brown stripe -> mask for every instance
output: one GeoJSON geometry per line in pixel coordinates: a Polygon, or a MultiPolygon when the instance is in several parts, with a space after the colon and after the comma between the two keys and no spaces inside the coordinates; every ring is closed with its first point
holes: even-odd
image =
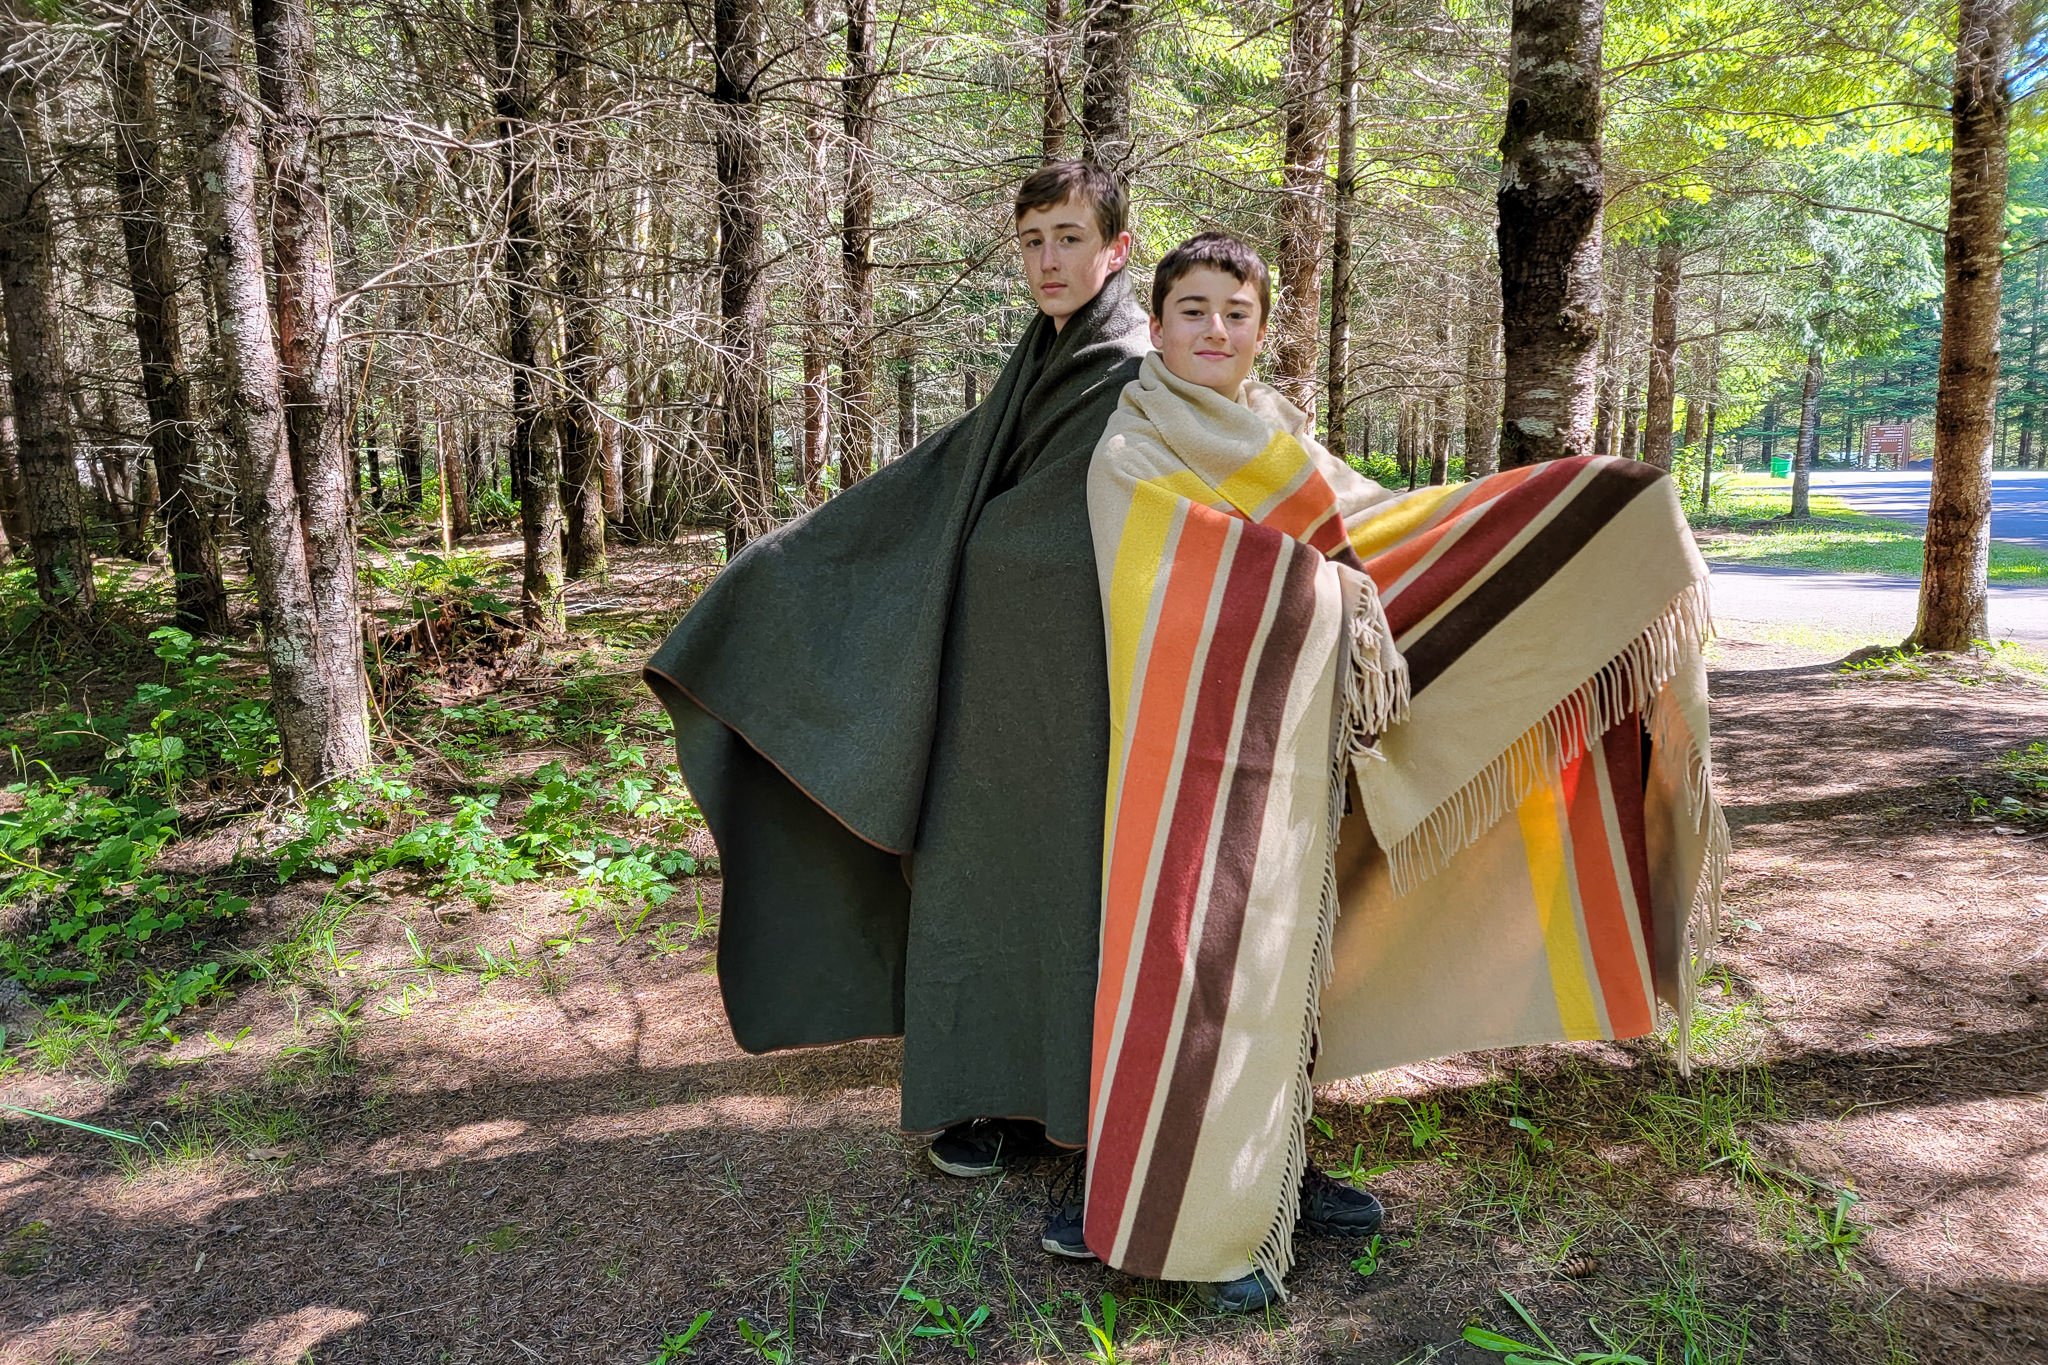
{"type": "Polygon", "coordinates": [[[1403,651],[1409,666],[1412,694],[1419,694],[1566,565],[1639,494],[1665,475],[1653,466],[1633,461],[1607,460],[1591,480],[1505,564],[1486,578],[1466,599],[1403,651]]]}
{"type": "Polygon", "coordinates": [[[1171,1246],[1215,1072],[1259,850],[1260,828],[1269,792],[1290,683],[1316,609],[1315,578],[1321,556],[1292,541],[1272,626],[1257,664],[1236,761],[1231,770],[1211,888],[1183,1030],[1122,1269],[1128,1273],[1158,1277],[1171,1246]]]}

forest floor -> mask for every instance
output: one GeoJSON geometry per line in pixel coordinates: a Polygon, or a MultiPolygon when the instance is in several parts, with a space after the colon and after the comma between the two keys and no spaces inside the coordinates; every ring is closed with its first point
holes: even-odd
{"type": "MultiPolygon", "coordinates": [[[[1388,1229],[1368,1247],[1304,1242],[1286,1308],[1252,1321],[1208,1317],[1190,1293],[1043,1256],[1044,1173],[965,1182],[940,1175],[896,1128],[898,1048],[887,1042],[750,1058],[726,1034],[714,974],[719,885],[709,863],[650,865],[643,844],[604,833],[661,827],[698,859],[712,853],[681,794],[658,771],[666,725],[637,682],[637,664],[710,570],[663,550],[626,550],[607,584],[572,592],[573,649],[505,649],[468,668],[424,667],[386,710],[408,769],[325,841],[230,783],[165,855],[187,876],[221,878],[252,902],[210,952],[239,982],[144,1031],[115,1008],[7,999],[4,1102],[105,1127],[114,1138],[17,1115],[0,1125],[0,1362],[332,1363],[786,1361],[1484,1362],[1501,1359],[1462,1338],[1471,1324],[1534,1342],[1507,1294],[1554,1338],[1564,1365],[1608,1341],[1655,1362],[2033,1362],[2048,1353],[2048,697],[2038,668],[1891,658],[1843,671],[1833,641],[1748,629],[1714,646],[1715,757],[1736,846],[1725,936],[1694,1032],[1695,1073],[1679,1078],[1666,1040],[1468,1055],[1320,1089],[1315,1159],[1363,1175],[1389,1206],[1388,1229]]],[[[151,668],[146,656],[68,694],[131,686],[151,668]]],[[[47,687],[4,709],[51,712],[47,687]]]]}

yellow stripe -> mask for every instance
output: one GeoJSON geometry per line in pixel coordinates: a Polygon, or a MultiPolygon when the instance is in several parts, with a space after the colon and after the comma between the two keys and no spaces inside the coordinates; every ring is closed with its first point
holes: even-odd
{"type": "Polygon", "coordinates": [[[1106,825],[1114,816],[1137,660],[1158,579],[1164,567],[1165,548],[1183,500],[1158,480],[1136,485],[1114,557],[1108,613],[1111,741],[1106,825]]]}
{"type": "Polygon", "coordinates": [[[1538,785],[1516,811],[1524,841],[1534,898],[1544,937],[1552,984],[1566,1040],[1598,1039],[1602,1034],[1581,945],[1580,929],[1565,862],[1559,792],[1548,783],[1538,785]]]}
{"type": "Polygon", "coordinates": [[[1308,458],[1302,446],[1285,432],[1277,432],[1260,453],[1219,485],[1216,489],[1229,503],[1255,519],[1259,510],[1280,492],[1295,482],[1308,458]]]}
{"type": "Polygon", "coordinates": [[[1445,501],[1466,491],[1466,485],[1447,485],[1432,489],[1419,489],[1405,495],[1385,512],[1370,513],[1348,531],[1351,546],[1361,559],[1368,559],[1415,533],[1433,516],[1445,501]]]}

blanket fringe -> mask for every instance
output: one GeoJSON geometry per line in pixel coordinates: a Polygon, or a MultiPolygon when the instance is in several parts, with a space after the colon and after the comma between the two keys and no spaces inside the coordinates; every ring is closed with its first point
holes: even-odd
{"type": "Polygon", "coordinates": [[[1334,974],[1333,940],[1340,899],[1335,856],[1352,764],[1359,755],[1373,752],[1378,735],[1407,716],[1411,685],[1406,662],[1394,646],[1391,629],[1373,580],[1362,574],[1357,577],[1358,600],[1349,614],[1345,652],[1339,663],[1331,753],[1325,856],[1311,959],[1310,979],[1293,1094],[1293,1111],[1284,1154],[1281,1202],[1269,1231],[1250,1259],[1285,1299],[1284,1280],[1294,1261],[1293,1238],[1308,1159],[1307,1132],[1313,1112],[1312,1067],[1318,1044],[1321,994],[1334,974]]]}
{"type": "MultiPolygon", "coordinates": [[[[1395,894],[1404,894],[1435,874],[1512,811],[1542,782],[1551,781],[1598,737],[1631,712],[1644,716],[1655,738],[1673,737],[1670,727],[1686,724],[1675,708],[1656,705],[1664,686],[1703,644],[1711,629],[1708,586],[1704,577],[1688,586],[1623,650],[1423,820],[1420,825],[1386,851],[1395,894]]],[[[1686,799],[1703,820],[1712,806],[1710,760],[1689,732],[1684,735],[1686,799]]]]}

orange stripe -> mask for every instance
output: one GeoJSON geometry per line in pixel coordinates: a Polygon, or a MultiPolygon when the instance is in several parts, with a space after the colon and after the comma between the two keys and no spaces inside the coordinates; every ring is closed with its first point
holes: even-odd
{"type": "Polygon", "coordinates": [[[1612,1038],[1640,1037],[1652,1031],[1653,1021],[1627,919],[1628,912],[1614,871],[1614,858],[1601,797],[1599,779],[1588,754],[1583,753],[1561,773],[1584,927],[1605,1006],[1612,1038]]]}
{"type": "Polygon", "coordinates": [[[1453,529],[1470,526],[1465,517],[1514,490],[1542,466],[1532,465],[1492,476],[1479,482],[1472,495],[1446,510],[1450,513],[1445,520],[1417,533],[1397,546],[1367,560],[1366,569],[1382,592],[1386,591],[1427,554],[1453,529]]]}
{"type": "Polygon", "coordinates": [[[1292,538],[1306,540],[1305,534],[1335,503],[1334,493],[1319,471],[1310,467],[1306,477],[1293,493],[1289,495],[1260,520],[1260,524],[1278,530],[1292,538]]]}
{"type": "Polygon", "coordinates": [[[1196,650],[1207,635],[1203,627],[1231,516],[1190,502],[1184,510],[1179,539],[1170,562],[1135,716],[1129,727],[1105,886],[1100,977],[1111,988],[1098,991],[1092,1054],[1091,1095],[1099,1094],[1147,870],[1157,839],[1169,772],[1177,749],[1196,650]]]}

